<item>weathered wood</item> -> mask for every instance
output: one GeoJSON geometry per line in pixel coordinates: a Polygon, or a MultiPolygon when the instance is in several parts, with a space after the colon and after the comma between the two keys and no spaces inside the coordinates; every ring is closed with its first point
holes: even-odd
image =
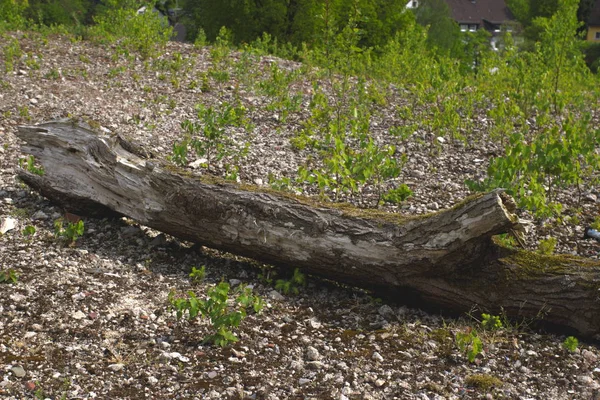
{"type": "Polygon", "coordinates": [[[55,121],[41,125],[20,127],[17,135],[26,142],[22,151],[35,156],[46,172],[42,177],[21,169],[19,176],[28,184],[50,199],[77,213],[91,215],[125,215],[145,225],[180,238],[284,267],[299,268],[306,272],[353,285],[391,289],[416,295],[428,303],[464,313],[474,306],[497,312],[502,308],[508,316],[532,318],[543,312],[545,321],[573,329],[583,336],[599,335],[600,329],[600,263],[573,257],[544,257],[529,253],[501,249],[493,243],[491,236],[514,229],[517,219],[509,210],[509,199],[497,191],[469,199],[451,209],[427,216],[410,218],[378,211],[360,210],[347,205],[327,205],[308,199],[258,188],[227,183],[213,178],[191,176],[156,160],[146,159],[120,138],[95,133],[88,127],[68,121],[55,121]]]}

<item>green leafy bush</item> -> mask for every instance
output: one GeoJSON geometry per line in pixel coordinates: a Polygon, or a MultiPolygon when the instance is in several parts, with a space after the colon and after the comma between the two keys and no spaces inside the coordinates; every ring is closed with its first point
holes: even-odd
{"type": "Polygon", "coordinates": [[[64,227],[64,219],[57,219],[54,223],[55,232],[55,236],[66,239],[72,246],[76,241],[77,239],[83,235],[84,231],[84,221],[80,220],[76,222],[68,222],[66,227],[64,227]]]}
{"type": "Polygon", "coordinates": [[[474,362],[477,356],[482,352],[483,348],[482,342],[478,336],[477,331],[472,328],[467,328],[466,331],[456,333],[455,337],[456,343],[460,351],[464,353],[467,357],[470,362],[474,362]]]}
{"type": "Polygon", "coordinates": [[[572,336],[569,336],[563,341],[562,346],[567,350],[571,352],[575,352],[579,345],[579,343],[578,339],[572,336]]]}
{"type": "Polygon", "coordinates": [[[23,229],[22,234],[27,237],[30,237],[34,235],[36,231],[36,229],[34,226],[28,225],[23,229]]]}
{"type": "Polygon", "coordinates": [[[26,0],[0,0],[0,32],[4,29],[23,29],[26,24],[25,12],[29,6],[28,1],[26,0]]]}
{"type": "Polygon", "coordinates": [[[3,48],[4,62],[5,72],[9,73],[10,72],[14,71],[23,54],[19,41],[15,38],[10,38],[3,48]]]}
{"type": "Polygon", "coordinates": [[[398,204],[403,202],[407,199],[412,196],[413,192],[406,184],[402,184],[397,188],[388,190],[387,192],[383,193],[382,198],[383,201],[395,204],[398,204]]]}
{"type": "Polygon", "coordinates": [[[497,330],[503,328],[503,325],[500,317],[484,313],[482,313],[482,319],[481,324],[484,329],[489,330],[497,330]]]}
{"type": "Polygon", "coordinates": [[[306,278],[304,274],[300,272],[299,268],[296,268],[292,276],[289,280],[281,279],[276,280],[275,288],[285,294],[292,294],[296,295],[300,293],[300,288],[306,284],[306,278]]]}
{"type": "Polygon", "coordinates": [[[116,0],[107,0],[105,10],[94,17],[95,24],[90,28],[88,33],[91,39],[98,42],[119,43],[120,52],[127,54],[127,50],[136,51],[144,58],[148,58],[157,54],[158,49],[165,46],[172,35],[172,29],[169,25],[167,20],[163,19],[156,13],[152,11],[152,6],[147,2],[147,11],[143,13],[137,13],[137,4],[124,4],[116,0]]]}
{"type": "Polygon", "coordinates": [[[187,164],[188,148],[192,148],[198,156],[207,158],[204,167],[210,170],[214,163],[228,157],[238,160],[247,153],[247,147],[241,149],[229,137],[227,129],[231,127],[244,127],[250,131],[251,126],[245,116],[246,108],[241,105],[232,106],[228,103],[224,103],[217,108],[211,107],[206,107],[201,104],[197,105],[197,121],[185,120],[180,124],[186,134],[184,141],[174,144],[171,161],[182,166],[187,164]]]}
{"type": "Polygon", "coordinates": [[[538,252],[541,254],[550,255],[554,253],[557,242],[557,238],[551,237],[549,238],[540,240],[539,244],[538,245],[538,252]]]}
{"type": "Polygon", "coordinates": [[[253,295],[251,289],[240,285],[234,292],[235,299],[230,299],[230,287],[228,283],[222,282],[208,290],[206,299],[198,299],[193,291],[189,291],[186,297],[177,297],[174,291],[170,292],[168,298],[170,304],[176,310],[178,320],[186,314],[188,319],[192,320],[200,316],[209,320],[212,326],[213,333],[204,338],[204,342],[223,347],[239,340],[231,330],[239,326],[241,322],[247,315],[247,310],[251,309],[258,314],[262,310],[264,303],[260,297],[253,295]]]}
{"type": "Polygon", "coordinates": [[[206,275],[206,269],[204,265],[199,268],[199,269],[194,266],[193,265],[192,270],[189,276],[193,283],[199,283],[204,280],[204,279],[206,275]]]}

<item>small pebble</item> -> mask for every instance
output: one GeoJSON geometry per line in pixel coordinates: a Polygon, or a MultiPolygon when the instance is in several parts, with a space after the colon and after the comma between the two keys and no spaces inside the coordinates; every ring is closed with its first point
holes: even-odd
{"type": "Polygon", "coordinates": [[[18,365],[17,366],[13,366],[11,369],[11,371],[16,377],[21,378],[25,377],[26,373],[25,369],[22,366],[18,365]]]}
{"type": "Polygon", "coordinates": [[[374,360],[379,362],[383,362],[384,360],[384,359],[380,353],[376,351],[376,352],[373,353],[372,358],[374,360]]]}

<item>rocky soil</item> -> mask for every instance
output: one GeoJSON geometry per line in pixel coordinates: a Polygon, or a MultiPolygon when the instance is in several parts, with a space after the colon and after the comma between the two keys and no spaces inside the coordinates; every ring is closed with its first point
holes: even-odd
{"type": "MultiPolygon", "coordinates": [[[[65,211],[24,186],[15,177],[21,152],[15,133],[18,124],[32,124],[61,117],[85,119],[98,129],[121,134],[142,144],[157,157],[170,156],[173,143],[182,137],[181,121],[195,116],[195,105],[241,99],[255,127],[251,132],[239,129],[229,132],[235,141],[249,143],[249,154],[241,161],[240,180],[265,186],[272,177],[292,177],[306,158],[308,152],[295,150],[289,141],[307,115],[311,84],[298,79],[289,90],[303,95],[301,108],[284,121],[278,111],[268,107],[271,100],[234,72],[230,80],[220,83],[209,78],[210,91],[201,90],[203,75],[211,65],[210,51],[176,43],[169,44],[160,59],[145,61],[113,57],[114,49],[57,37],[45,39],[38,35],[15,33],[1,40],[17,39],[23,52],[13,71],[0,75],[0,223],[15,225],[0,236],[0,271],[14,270],[17,282],[0,283],[0,399],[83,399],[290,399],[600,399],[600,350],[595,343],[583,343],[572,353],[561,346],[565,336],[529,330],[530,321],[506,323],[500,331],[482,331],[478,315],[451,318],[383,301],[359,289],[343,287],[311,276],[299,295],[281,294],[265,279],[269,266],[174,239],[129,220],[98,220],[84,217],[85,233],[73,246],[54,236],[54,220],[65,216],[65,211]],[[200,297],[222,279],[234,286],[246,283],[267,302],[261,314],[250,314],[235,331],[240,341],[222,349],[201,342],[212,331],[206,320],[178,321],[166,298],[171,290],[183,293],[193,289],[200,297]],[[455,334],[477,328],[484,346],[472,364],[456,345],[455,334]],[[206,265],[207,276],[203,282],[193,283],[188,276],[193,266],[206,265]],[[169,66],[179,53],[183,61],[178,69],[169,66]],[[23,232],[26,226],[35,226],[35,234],[28,236],[23,232]]],[[[450,206],[468,195],[464,180],[482,177],[491,156],[499,152],[498,146],[486,138],[487,119],[481,116],[467,144],[419,131],[395,144],[408,155],[408,161],[397,181],[409,184],[415,195],[400,207],[389,207],[391,212],[424,213],[450,206]]],[[[599,215],[598,188],[588,184],[578,193],[567,189],[558,195],[566,206],[565,215],[581,215],[580,222],[534,221],[525,242],[532,249],[549,234],[559,239],[556,251],[597,258],[600,244],[581,240],[583,227],[599,215]]],[[[395,107],[405,101],[399,92],[381,108],[372,123],[373,133],[381,142],[389,142],[388,128],[400,123],[395,107]]],[[[274,62],[286,71],[301,68],[297,63],[264,57],[251,65],[259,80],[274,62]]],[[[234,53],[230,68],[242,67],[244,56],[234,53]]],[[[306,194],[316,194],[312,187],[297,188],[306,194]]],[[[368,192],[361,201],[370,202],[368,192]]]]}

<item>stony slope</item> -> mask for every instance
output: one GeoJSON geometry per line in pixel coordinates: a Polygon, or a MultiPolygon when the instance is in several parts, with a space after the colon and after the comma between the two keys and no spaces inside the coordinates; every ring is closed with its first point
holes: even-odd
{"type": "MultiPolygon", "coordinates": [[[[473,364],[457,348],[453,335],[479,325],[472,319],[451,319],[375,299],[359,290],[338,286],[312,278],[298,296],[282,295],[258,276],[269,268],[248,260],[179,242],[128,220],[113,221],[85,219],[86,234],[70,247],[54,237],[53,222],[65,213],[14,179],[20,153],[15,126],[61,117],[83,117],[100,129],[114,131],[140,142],[158,157],[169,156],[174,141],[181,139],[180,121],[194,116],[196,103],[214,104],[239,98],[249,111],[254,131],[235,130],[230,133],[237,142],[250,142],[249,153],[241,165],[240,180],[265,185],[271,176],[292,176],[308,154],[294,149],[289,142],[305,117],[311,85],[298,79],[292,90],[306,95],[301,109],[283,122],[277,111],[267,111],[269,100],[235,79],[220,84],[210,80],[211,91],[201,91],[202,74],[210,67],[210,50],[170,43],[160,61],[113,59],[113,50],[57,37],[44,41],[40,36],[16,34],[24,53],[13,72],[0,77],[0,218],[16,220],[16,227],[0,237],[0,270],[14,269],[19,276],[16,284],[0,284],[0,398],[103,398],[205,398],[426,399],[464,398],[581,399],[600,398],[600,349],[587,342],[572,354],[560,346],[565,337],[531,332],[524,326],[513,325],[499,331],[480,333],[485,348],[473,364]],[[210,330],[206,321],[178,322],[166,302],[169,291],[195,290],[200,296],[222,279],[234,284],[249,283],[268,303],[261,315],[250,315],[237,331],[240,342],[222,349],[200,343],[210,330]],[[203,283],[193,285],[188,276],[192,266],[206,265],[207,277],[203,283]],[[185,63],[175,72],[167,66],[180,53],[185,63]],[[30,239],[21,232],[28,224],[37,228],[30,239]]],[[[467,195],[463,179],[481,177],[490,156],[499,151],[493,143],[485,140],[486,120],[482,117],[475,121],[482,139],[468,146],[419,132],[398,144],[408,155],[408,162],[398,180],[409,184],[416,195],[401,207],[404,212],[421,213],[449,206],[467,195]]],[[[560,193],[569,206],[582,208],[588,220],[551,228],[561,251],[593,257],[598,255],[598,244],[581,241],[582,226],[598,214],[597,189],[590,185],[583,190],[581,203],[571,191],[560,193]]],[[[388,129],[398,122],[394,107],[405,100],[399,95],[382,108],[373,122],[373,133],[385,142],[388,129]]],[[[298,69],[300,65],[264,56],[253,68],[267,71],[272,62],[284,69],[298,69]]],[[[532,249],[549,231],[537,223],[526,239],[532,249]]],[[[241,65],[241,54],[233,58],[241,65]]]]}

